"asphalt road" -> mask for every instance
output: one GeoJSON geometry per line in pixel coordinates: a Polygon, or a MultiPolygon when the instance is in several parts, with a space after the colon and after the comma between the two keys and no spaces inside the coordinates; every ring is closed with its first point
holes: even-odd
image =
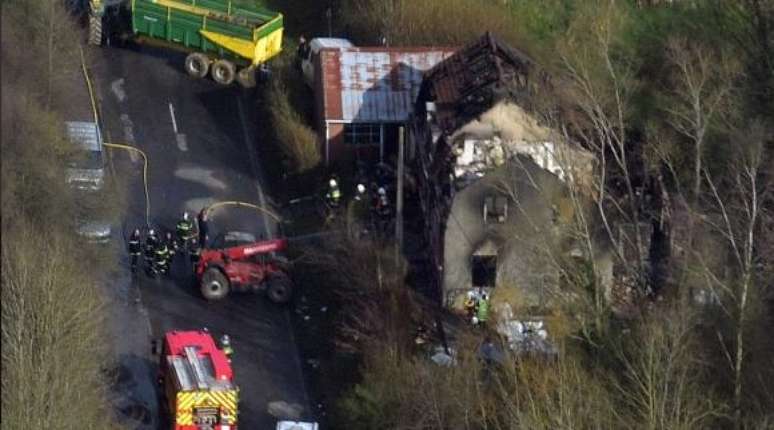
{"type": "MultiPolygon", "coordinates": [[[[172,229],[185,209],[195,215],[204,206],[215,201],[238,200],[261,204],[265,202],[261,181],[261,163],[255,150],[256,129],[261,123],[252,110],[254,95],[235,87],[223,88],[208,80],[194,80],[183,74],[181,54],[145,47],[127,49],[108,47],[97,50],[93,70],[106,140],[138,146],[147,154],[150,162],[149,179],[152,225],[158,229],[172,229]]],[[[149,348],[147,332],[156,339],[171,329],[196,329],[205,327],[218,336],[223,333],[230,334],[235,351],[233,366],[240,391],[240,429],[273,429],[277,419],[269,413],[270,405],[296,404],[310,411],[298,354],[291,327],[287,308],[275,306],[259,294],[234,295],[221,302],[209,303],[202,299],[195,285],[190,265],[180,259],[174,262],[171,279],[152,280],[141,274],[133,280],[126,273],[115,280],[126,305],[123,312],[118,312],[113,323],[117,330],[126,329],[126,335],[119,341],[119,352],[149,348]],[[129,304],[136,297],[141,301],[137,304],[129,304]]],[[[144,226],[145,203],[141,179],[142,163],[139,158],[132,160],[125,154],[114,154],[115,171],[129,178],[130,206],[123,228],[127,236],[131,228],[144,226]]],[[[146,353],[121,354],[126,369],[124,378],[136,380],[125,386],[146,387],[156,365],[146,353]]],[[[253,212],[241,210],[228,217],[233,225],[221,225],[221,229],[250,230],[257,236],[272,236],[276,228],[271,221],[253,212]]],[[[310,418],[305,411],[301,418],[310,418]]]]}

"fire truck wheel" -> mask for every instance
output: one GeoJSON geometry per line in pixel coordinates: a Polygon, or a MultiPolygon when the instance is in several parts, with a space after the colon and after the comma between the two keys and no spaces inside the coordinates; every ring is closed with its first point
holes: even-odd
{"type": "Polygon", "coordinates": [[[207,75],[210,65],[210,61],[208,57],[204,54],[195,52],[188,55],[185,60],[185,69],[187,73],[191,76],[195,78],[202,78],[207,75]]]}
{"type": "Polygon", "coordinates": [[[213,301],[222,299],[228,295],[229,289],[229,282],[225,275],[217,268],[208,268],[205,272],[202,278],[201,289],[202,295],[208,300],[213,301]]]}
{"type": "Polygon", "coordinates": [[[236,74],[236,69],[234,64],[227,60],[218,60],[212,65],[211,74],[213,80],[219,84],[226,86],[232,84],[235,78],[236,74]]]}
{"type": "Polygon", "coordinates": [[[283,275],[275,275],[269,278],[268,282],[267,297],[273,302],[277,304],[284,304],[290,301],[292,294],[292,284],[289,278],[283,275]]]}

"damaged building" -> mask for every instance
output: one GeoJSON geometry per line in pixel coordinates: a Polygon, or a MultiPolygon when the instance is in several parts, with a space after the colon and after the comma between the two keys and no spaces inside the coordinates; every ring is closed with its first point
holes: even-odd
{"type": "Polygon", "coordinates": [[[579,252],[560,239],[572,216],[573,208],[567,196],[568,184],[589,193],[595,161],[594,156],[584,149],[567,144],[551,129],[544,126],[529,112],[529,102],[547,79],[526,55],[506,45],[487,32],[483,37],[441,62],[425,73],[409,129],[408,159],[426,223],[425,232],[436,282],[441,288],[446,307],[459,307],[465,293],[474,288],[512,287],[522,304],[537,307],[546,305],[547,286],[558,283],[551,256],[556,250],[564,253],[579,252]]]}

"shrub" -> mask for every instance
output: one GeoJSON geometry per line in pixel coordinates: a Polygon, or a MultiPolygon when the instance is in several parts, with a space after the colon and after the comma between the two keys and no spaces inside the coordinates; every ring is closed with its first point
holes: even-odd
{"type": "Polygon", "coordinates": [[[268,92],[268,100],[270,113],[275,135],[279,143],[289,168],[299,173],[314,169],[320,162],[321,158],[316,133],[305,123],[303,118],[291,102],[290,90],[282,78],[290,71],[280,72],[272,82],[268,92]]]}

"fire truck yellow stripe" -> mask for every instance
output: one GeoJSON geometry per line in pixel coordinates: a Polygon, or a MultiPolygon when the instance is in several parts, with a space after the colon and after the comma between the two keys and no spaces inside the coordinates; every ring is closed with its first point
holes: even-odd
{"type": "Polygon", "coordinates": [[[209,392],[205,391],[179,392],[177,395],[177,408],[176,421],[178,425],[193,425],[193,409],[198,406],[205,405],[209,405],[219,407],[225,412],[235,417],[237,416],[237,403],[238,399],[236,390],[230,390],[226,391],[215,391],[209,392]]]}

